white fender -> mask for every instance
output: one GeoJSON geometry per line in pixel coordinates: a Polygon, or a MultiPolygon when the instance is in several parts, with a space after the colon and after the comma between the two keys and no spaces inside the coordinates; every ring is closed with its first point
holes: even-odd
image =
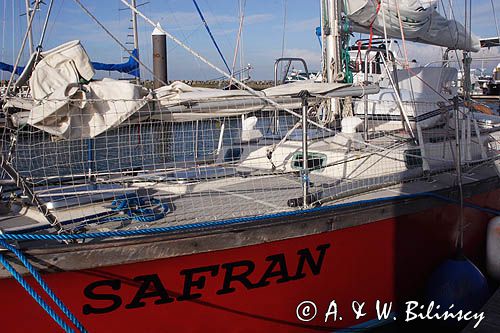
{"type": "Polygon", "coordinates": [[[257,124],[258,120],[258,118],[254,116],[247,118],[243,120],[242,124],[241,141],[243,143],[247,143],[253,141],[258,141],[263,135],[261,131],[255,128],[257,124]]]}
{"type": "Polygon", "coordinates": [[[489,223],[487,233],[487,240],[486,259],[487,269],[489,274],[492,278],[498,282],[500,282],[500,217],[494,217],[489,223]]]}

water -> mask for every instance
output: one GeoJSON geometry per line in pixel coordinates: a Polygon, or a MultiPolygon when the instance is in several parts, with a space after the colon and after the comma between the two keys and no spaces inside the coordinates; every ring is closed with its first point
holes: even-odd
{"type": "MultiPolygon", "coordinates": [[[[50,177],[54,178],[85,174],[90,169],[100,174],[119,173],[135,170],[164,170],[177,166],[182,167],[188,163],[196,161],[200,163],[214,161],[222,129],[224,123],[223,147],[239,146],[241,134],[241,118],[232,119],[221,119],[176,123],[150,122],[126,125],[106,132],[94,139],[64,140],[55,140],[48,134],[41,131],[31,129],[20,133],[17,139],[16,148],[13,160],[13,165],[24,177],[43,179],[50,177]]],[[[281,116],[278,136],[282,136],[295,123],[291,116],[281,116]]],[[[260,118],[257,126],[263,134],[270,134],[271,117],[260,118]]],[[[9,145],[4,145],[5,150],[9,145]]]]}

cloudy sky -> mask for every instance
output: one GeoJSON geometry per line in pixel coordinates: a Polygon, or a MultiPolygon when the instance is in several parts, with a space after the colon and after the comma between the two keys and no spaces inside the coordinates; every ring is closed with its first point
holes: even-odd
{"type": "MultiPolygon", "coordinates": [[[[244,25],[242,42],[243,46],[243,64],[251,64],[254,69],[251,76],[255,79],[272,79],[274,59],[284,52],[285,56],[303,57],[307,60],[311,69],[320,69],[320,46],[313,30],[319,25],[319,0],[246,0],[244,25]]],[[[69,40],[80,39],[93,60],[103,62],[121,62],[126,53],[78,7],[74,0],[55,0],[54,7],[44,49],[48,49],[69,40]]],[[[139,8],[147,16],[160,23],[163,28],[203,55],[219,67],[224,66],[209,38],[191,0],[138,0],[138,3],[147,3],[139,8]]],[[[232,64],[239,23],[239,0],[197,0],[228,62],[232,64]]],[[[0,0],[0,61],[12,63],[19,48],[26,23],[24,0],[0,0]]],[[[80,0],[122,43],[133,41],[129,36],[130,14],[120,0],[80,0]]],[[[170,42],[168,54],[169,60],[169,79],[211,79],[220,76],[195,59],[182,49],[170,42]]],[[[490,0],[474,0],[472,12],[473,30],[477,35],[487,37],[496,35],[496,27],[490,0]]],[[[409,48],[410,56],[423,64],[440,58],[442,50],[438,47],[412,44],[409,48]]],[[[141,58],[147,65],[151,63],[151,26],[139,17],[141,58]]],[[[438,0],[448,7],[451,1],[457,19],[463,23],[464,0],[438,0]]],[[[500,61],[500,48],[482,51],[481,56],[497,58],[483,63],[489,70],[500,61]]],[[[35,19],[35,36],[39,35],[47,6],[43,6],[35,19]]],[[[497,12],[500,19],[500,4],[494,0],[497,12]]],[[[0,71],[0,78],[5,77],[5,73],[0,71]]],[[[480,67],[479,61],[475,66],[480,67]]]]}

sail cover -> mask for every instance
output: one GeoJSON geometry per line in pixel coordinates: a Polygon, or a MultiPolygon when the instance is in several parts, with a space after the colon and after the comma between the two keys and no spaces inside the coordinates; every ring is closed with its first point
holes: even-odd
{"type": "Polygon", "coordinates": [[[476,52],[480,50],[480,40],[474,35],[469,37],[463,25],[454,20],[449,20],[441,15],[437,10],[437,0],[428,1],[420,0],[347,0],[345,11],[348,17],[353,23],[353,30],[357,32],[368,33],[371,26],[374,33],[381,36],[384,36],[384,15],[386,29],[388,36],[392,38],[401,38],[401,32],[398,12],[398,8],[400,13],[405,39],[418,42],[450,48],[476,52]]]}
{"type": "Polygon", "coordinates": [[[46,52],[41,52],[41,60],[35,67],[30,77],[29,84],[34,103],[26,123],[62,139],[72,139],[93,138],[109,129],[117,126],[127,119],[148,102],[147,96],[149,91],[141,86],[124,81],[105,79],[101,81],[91,81],[94,75],[94,69],[83,46],[77,40],[66,43],[46,52]]]}

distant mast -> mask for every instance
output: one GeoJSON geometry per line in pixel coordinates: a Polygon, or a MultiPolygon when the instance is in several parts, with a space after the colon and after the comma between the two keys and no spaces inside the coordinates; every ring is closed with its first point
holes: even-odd
{"type": "Polygon", "coordinates": [[[341,38],[339,29],[340,25],[341,5],[338,0],[321,0],[321,29],[324,48],[323,49],[323,67],[324,81],[330,83],[341,81],[343,80],[342,73],[340,46],[341,38]]]}
{"type": "MultiPolygon", "coordinates": [[[[132,10],[132,25],[134,49],[137,50],[137,56],[138,60],[140,56],[139,49],[138,31],[137,22],[137,16],[136,12],[132,10]]],[[[132,0],[132,4],[133,8],[137,8],[137,5],[136,0],[132,0]]],[[[141,82],[140,81],[140,71],[138,71],[138,75],[136,79],[137,83],[141,82]]]]}
{"type": "Polygon", "coordinates": [[[29,45],[30,55],[34,53],[34,49],[33,38],[32,28],[30,28],[30,19],[32,14],[32,10],[30,6],[29,0],[25,0],[26,12],[27,25],[27,29],[29,29],[28,34],[28,41],[29,45]]]}

